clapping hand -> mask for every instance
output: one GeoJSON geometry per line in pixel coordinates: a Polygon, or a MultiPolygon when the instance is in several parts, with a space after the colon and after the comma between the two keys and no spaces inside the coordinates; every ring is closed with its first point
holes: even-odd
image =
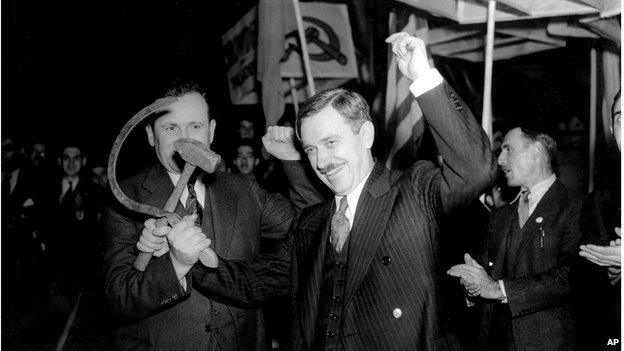
{"type": "Polygon", "coordinates": [[[446,272],[451,276],[460,278],[460,283],[469,297],[476,297],[478,296],[485,299],[493,299],[504,300],[505,298],[497,281],[495,281],[490,277],[482,266],[468,254],[464,254],[465,263],[453,266],[446,272]]]}

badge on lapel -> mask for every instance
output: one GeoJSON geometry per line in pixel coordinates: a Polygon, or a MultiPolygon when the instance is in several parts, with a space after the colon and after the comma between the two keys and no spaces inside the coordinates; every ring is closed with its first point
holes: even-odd
{"type": "Polygon", "coordinates": [[[543,219],[542,217],[537,217],[535,220],[535,222],[539,225],[540,237],[540,248],[543,248],[544,246],[544,241],[546,234],[544,230],[542,225],[543,219]]]}

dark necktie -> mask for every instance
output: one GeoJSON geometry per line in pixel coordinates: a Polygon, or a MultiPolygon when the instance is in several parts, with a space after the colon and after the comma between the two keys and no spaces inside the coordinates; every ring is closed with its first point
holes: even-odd
{"type": "Polygon", "coordinates": [[[197,217],[194,224],[201,227],[202,221],[202,209],[197,199],[196,193],[194,187],[194,181],[189,181],[187,184],[188,192],[188,196],[185,203],[186,211],[186,215],[191,215],[197,212],[197,217]]]}
{"type": "Polygon", "coordinates": [[[336,252],[341,253],[342,248],[346,241],[350,230],[349,221],[346,215],[346,211],[348,207],[348,204],[346,196],[341,198],[338,211],[333,215],[331,223],[331,238],[330,238],[332,245],[336,251],[336,252]]]}
{"type": "Polygon", "coordinates": [[[518,209],[518,213],[519,223],[520,228],[524,228],[523,227],[529,217],[529,209],[530,205],[529,200],[530,191],[528,190],[524,190],[521,194],[519,201],[518,209]]]}

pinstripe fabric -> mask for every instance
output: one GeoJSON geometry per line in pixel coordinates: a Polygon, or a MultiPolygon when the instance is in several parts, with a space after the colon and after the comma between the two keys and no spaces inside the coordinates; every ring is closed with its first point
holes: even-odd
{"type": "MultiPolygon", "coordinates": [[[[339,332],[346,350],[433,350],[437,335],[435,270],[437,222],[443,212],[470,200],[490,183],[496,170],[487,138],[468,110],[447,85],[443,84],[417,99],[429,123],[444,161],[441,168],[429,162],[419,160],[407,172],[389,171],[380,163],[376,163],[360,197],[349,237],[350,242],[343,323],[339,332]]],[[[311,350],[318,315],[319,295],[326,244],[329,234],[329,224],[335,205],[333,200],[304,209],[294,226],[291,275],[294,322],[292,350],[311,350]]]]}

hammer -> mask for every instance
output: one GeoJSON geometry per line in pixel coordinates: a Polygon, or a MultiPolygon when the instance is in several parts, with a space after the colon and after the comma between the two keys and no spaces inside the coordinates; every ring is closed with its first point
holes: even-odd
{"type": "MultiPolygon", "coordinates": [[[[183,189],[194,169],[186,169],[189,164],[185,165],[185,169],[187,174],[186,180],[178,182],[176,188],[183,187],[177,190],[178,194],[175,196],[170,196],[168,203],[173,203],[171,211],[164,211],[156,207],[140,203],[128,197],[121,189],[118,183],[116,175],[116,166],[119,154],[123,143],[132,130],[144,120],[155,112],[161,111],[169,105],[177,101],[177,98],[171,97],[159,99],[139,111],[126,123],[117,137],[114,143],[109,156],[107,171],[109,176],[109,182],[111,190],[120,203],[130,210],[144,214],[153,217],[164,217],[168,223],[176,223],[181,219],[173,212],[183,190],[183,189]]],[[[193,161],[203,169],[208,172],[212,172],[218,161],[214,159],[219,157],[198,141],[184,142],[181,141],[178,146],[181,151],[181,156],[193,161]],[[197,143],[201,144],[200,148],[204,152],[193,152],[189,150],[192,148],[197,147],[197,143]],[[203,154],[207,158],[200,160],[196,158],[203,154]],[[215,163],[209,163],[211,159],[215,163]]],[[[203,263],[205,262],[212,267],[216,267],[217,263],[216,256],[212,253],[214,260],[206,258],[210,255],[202,254],[200,256],[203,263]]],[[[149,254],[149,258],[141,258],[142,262],[137,269],[144,270],[152,254],[149,254]]]]}
{"type": "MultiPolygon", "coordinates": [[[[174,149],[181,157],[186,162],[180,177],[172,193],[165,204],[164,211],[169,214],[174,212],[181,195],[196,167],[199,167],[207,173],[213,173],[221,158],[204,144],[196,140],[188,138],[182,138],[175,141],[173,145],[174,149]]],[[[214,251],[207,249],[200,253],[199,258],[204,266],[215,268],[218,264],[218,260],[214,251]]],[[[149,252],[140,252],[133,265],[137,270],[144,271],[152,257],[153,253],[149,252]]],[[[158,227],[168,224],[172,226],[179,222],[180,218],[176,216],[172,218],[162,217],[157,220],[155,225],[158,227]]]]}

